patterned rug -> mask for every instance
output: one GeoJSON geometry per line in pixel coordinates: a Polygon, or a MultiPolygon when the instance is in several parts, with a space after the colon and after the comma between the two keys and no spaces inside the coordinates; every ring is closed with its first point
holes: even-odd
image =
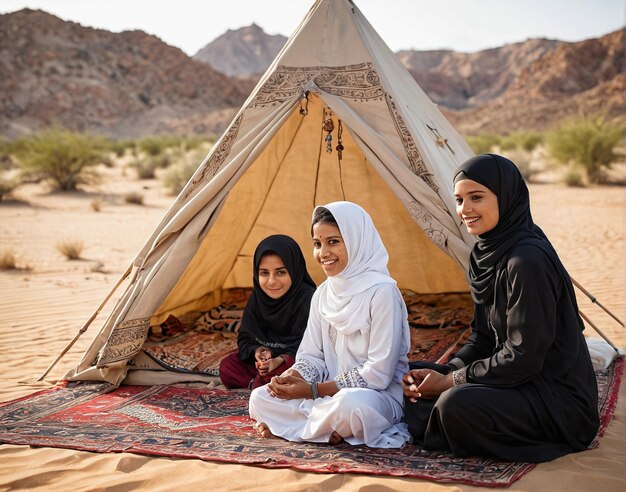
{"type": "MultiPolygon", "coordinates": [[[[225,302],[190,320],[176,318],[172,316],[160,326],[151,328],[151,336],[144,346],[141,356],[132,361],[131,365],[138,368],[148,368],[150,361],[146,362],[146,356],[160,367],[180,372],[199,373],[215,376],[219,376],[219,362],[237,348],[236,339],[244,306],[250,291],[243,289],[233,289],[225,302]]],[[[469,325],[472,319],[473,305],[469,294],[419,294],[403,289],[402,294],[408,309],[412,346],[408,356],[412,360],[423,360],[434,361],[446,356],[455,346],[464,342],[469,334],[469,325]]]]}
{"type": "MultiPolygon", "coordinates": [[[[308,472],[333,473],[353,473],[418,478],[441,482],[452,482],[491,487],[507,487],[535,466],[525,463],[513,463],[481,458],[457,459],[446,453],[430,452],[409,444],[400,450],[385,450],[342,444],[337,446],[288,442],[278,439],[261,439],[253,428],[247,413],[248,390],[214,390],[161,386],[146,387],[128,386],[115,389],[105,383],[70,383],[0,405],[0,443],[66,448],[99,452],[130,452],[139,454],[178,457],[254,465],[270,468],[288,468],[308,472]]],[[[597,373],[600,399],[601,424],[600,437],[611,419],[616,403],[624,362],[619,359],[606,370],[597,373]]],[[[592,446],[597,446],[597,437],[592,446]]]]}

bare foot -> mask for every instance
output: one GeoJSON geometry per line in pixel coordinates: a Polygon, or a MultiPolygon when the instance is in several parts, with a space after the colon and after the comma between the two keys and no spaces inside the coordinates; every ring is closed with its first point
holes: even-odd
{"type": "Polygon", "coordinates": [[[275,438],[276,436],[272,434],[267,424],[263,423],[257,423],[255,426],[262,438],[275,438]]]}
{"type": "Polygon", "coordinates": [[[330,437],[328,443],[331,445],[337,445],[343,442],[343,437],[335,431],[334,430],[330,437]]]}

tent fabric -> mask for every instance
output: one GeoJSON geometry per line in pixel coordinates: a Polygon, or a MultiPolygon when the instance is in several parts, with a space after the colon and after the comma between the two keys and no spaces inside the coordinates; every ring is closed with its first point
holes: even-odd
{"type": "MultiPolygon", "coordinates": [[[[294,237],[305,253],[311,249],[310,223],[313,206],[338,200],[355,201],[369,212],[390,254],[389,270],[400,287],[421,293],[467,291],[465,276],[472,240],[455,219],[452,177],[457,166],[474,153],[432,103],[350,0],[318,0],[260,81],[231,124],[182,191],[133,262],[133,271],[127,288],[79,364],[66,378],[72,380],[104,380],[118,385],[127,374],[127,361],[140,352],[150,325],[193,310],[205,310],[221,301],[223,289],[252,286],[252,256],[258,241],[271,234],[282,233],[294,237]],[[328,154],[322,122],[329,114],[333,120],[332,152],[328,154]],[[337,151],[339,120],[343,129],[341,160],[337,151]]],[[[317,282],[323,281],[323,274],[306,253],[309,271],[317,282]]]]}

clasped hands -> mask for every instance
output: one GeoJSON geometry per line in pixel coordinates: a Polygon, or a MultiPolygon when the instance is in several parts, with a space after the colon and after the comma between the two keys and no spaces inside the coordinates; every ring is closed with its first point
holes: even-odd
{"type": "Polygon", "coordinates": [[[279,376],[274,376],[267,385],[267,389],[270,395],[271,396],[286,400],[297,399],[311,399],[311,384],[304,380],[299,372],[293,369],[289,369],[279,376]]]}
{"type": "Polygon", "coordinates": [[[270,373],[279,367],[284,361],[283,357],[278,356],[273,358],[271,350],[268,348],[263,346],[259,346],[255,351],[255,366],[258,372],[262,377],[270,373]]]}
{"type": "Polygon", "coordinates": [[[411,402],[415,403],[419,398],[426,399],[432,399],[437,398],[440,394],[453,386],[452,374],[445,375],[431,369],[413,369],[403,376],[403,391],[405,396],[409,398],[411,402]]]}

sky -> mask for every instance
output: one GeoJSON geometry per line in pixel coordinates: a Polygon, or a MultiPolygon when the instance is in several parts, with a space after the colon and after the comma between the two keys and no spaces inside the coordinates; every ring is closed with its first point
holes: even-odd
{"type": "MultiPolygon", "coordinates": [[[[452,49],[457,51],[472,52],[539,37],[569,41],[577,41],[600,36],[624,27],[626,2],[621,0],[356,0],[355,3],[394,52],[403,49],[429,50],[434,49],[452,49]]],[[[138,29],[157,36],[170,45],[180,48],[190,56],[228,30],[235,29],[255,23],[267,33],[289,36],[313,4],[313,0],[0,0],[0,13],[4,14],[25,8],[42,9],[63,19],[116,32],[138,29]]]]}

